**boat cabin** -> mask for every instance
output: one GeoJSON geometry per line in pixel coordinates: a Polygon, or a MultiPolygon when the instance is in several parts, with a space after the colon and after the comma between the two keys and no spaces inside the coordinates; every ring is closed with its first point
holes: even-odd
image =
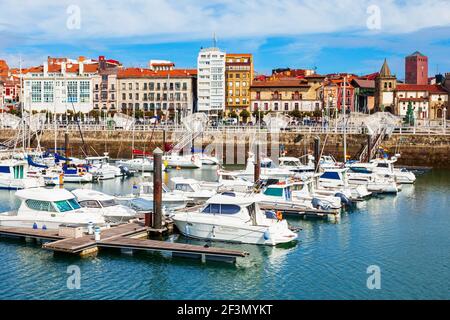
{"type": "Polygon", "coordinates": [[[264,195],[266,196],[280,198],[287,201],[291,201],[292,199],[292,195],[291,184],[281,183],[276,183],[278,184],[270,185],[264,189],[263,194],[264,195]]]}
{"type": "Polygon", "coordinates": [[[81,207],[72,193],[64,189],[54,189],[50,190],[42,188],[31,188],[33,189],[18,190],[15,195],[22,200],[20,210],[24,209],[34,211],[55,212],[64,213],[74,211],[80,209],[81,207]]]}
{"type": "Polygon", "coordinates": [[[105,208],[114,206],[118,205],[118,204],[114,197],[94,190],[84,189],[77,189],[72,192],[76,197],[80,206],[87,208],[105,208]]]}
{"type": "Polygon", "coordinates": [[[27,175],[28,167],[27,162],[23,161],[11,160],[6,160],[8,161],[4,161],[0,162],[0,177],[10,179],[23,179],[27,177],[27,175]]]}

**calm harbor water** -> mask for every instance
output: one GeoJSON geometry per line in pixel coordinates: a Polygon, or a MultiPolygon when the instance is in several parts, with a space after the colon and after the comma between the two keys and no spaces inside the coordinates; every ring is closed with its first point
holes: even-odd
{"type": "MultiPolygon", "coordinates": [[[[448,196],[450,192],[450,171],[436,170],[419,176],[415,185],[406,185],[398,196],[381,196],[360,204],[351,212],[344,214],[339,223],[289,218],[291,224],[302,228],[298,242],[287,247],[269,247],[215,243],[214,246],[229,247],[251,252],[248,258],[238,260],[236,265],[217,263],[206,263],[170,257],[154,253],[127,254],[116,251],[102,251],[97,257],[83,258],[60,256],[40,249],[39,245],[12,239],[0,238],[0,299],[450,299],[450,213],[448,196]],[[369,290],[366,285],[368,266],[377,265],[381,270],[381,290],[369,290]],[[77,265],[81,271],[81,288],[76,290],[67,289],[67,268],[71,265],[77,265]]],[[[131,193],[133,179],[109,181],[87,186],[112,194],[131,193]]],[[[215,179],[216,169],[192,171],[178,171],[169,173],[208,180],[215,179]]],[[[0,211],[15,209],[18,205],[13,192],[0,191],[0,211]]],[[[199,244],[205,243],[175,236],[170,240],[199,244]]],[[[78,185],[67,185],[73,189],[78,185]]]]}

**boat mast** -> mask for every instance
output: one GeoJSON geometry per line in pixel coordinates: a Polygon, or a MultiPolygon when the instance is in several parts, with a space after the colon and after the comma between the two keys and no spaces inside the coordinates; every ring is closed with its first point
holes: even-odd
{"type": "Polygon", "coordinates": [[[342,108],[343,116],[343,134],[344,154],[344,164],[346,163],[347,157],[347,150],[346,131],[346,90],[346,86],[347,76],[344,76],[343,97],[343,104],[342,108]]]}

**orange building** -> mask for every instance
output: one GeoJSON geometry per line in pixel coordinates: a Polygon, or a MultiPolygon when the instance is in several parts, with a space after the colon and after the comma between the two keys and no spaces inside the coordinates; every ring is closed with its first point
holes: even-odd
{"type": "Polygon", "coordinates": [[[234,111],[238,113],[245,109],[250,111],[250,86],[252,85],[254,72],[253,59],[252,54],[226,54],[226,68],[225,72],[226,88],[225,98],[226,104],[226,114],[234,111]]]}

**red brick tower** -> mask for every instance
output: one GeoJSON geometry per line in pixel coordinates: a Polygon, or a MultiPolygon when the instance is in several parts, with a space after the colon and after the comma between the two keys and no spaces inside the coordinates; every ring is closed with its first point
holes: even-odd
{"type": "Polygon", "coordinates": [[[405,82],[408,84],[428,85],[428,57],[417,51],[410,55],[405,58],[405,82]]]}

